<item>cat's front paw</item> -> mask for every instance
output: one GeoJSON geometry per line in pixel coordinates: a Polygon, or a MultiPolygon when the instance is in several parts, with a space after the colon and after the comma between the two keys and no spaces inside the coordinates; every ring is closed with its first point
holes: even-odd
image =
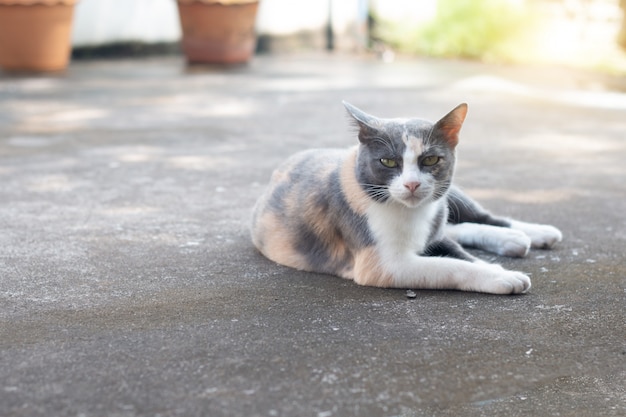
{"type": "Polygon", "coordinates": [[[519,294],[526,293],[531,287],[531,282],[529,276],[517,271],[505,271],[499,278],[495,280],[495,294],[519,294]]]}
{"type": "Polygon", "coordinates": [[[531,287],[531,282],[529,277],[522,272],[506,270],[497,265],[489,265],[481,275],[478,285],[477,291],[494,294],[506,295],[515,294],[522,294],[527,292],[531,287]]]}
{"type": "Polygon", "coordinates": [[[529,251],[532,243],[531,238],[521,231],[512,229],[499,228],[501,234],[499,243],[496,252],[498,255],[510,257],[525,257],[529,251]]]}
{"type": "Polygon", "coordinates": [[[547,225],[528,223],[517,221],[512,221],[511,228],[523,231],[531,240],[531,245],[533,248],[544,249],[550,249],[557,243],[562,241],[562,234],[560,230],[553,226],[547,225]]]}

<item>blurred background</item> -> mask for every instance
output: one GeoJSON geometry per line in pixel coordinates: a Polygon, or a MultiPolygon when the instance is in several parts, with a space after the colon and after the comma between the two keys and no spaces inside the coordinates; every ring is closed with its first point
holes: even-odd
{"type": "MultiPolygon", "coordinates": [[[[279,53],[324,50],[347,52],[371,52],[388,62],[404,55],[475,59],[493,63],[532,63],[565,65],[622,75],[626,74],[626,0],[339,0],[261,0],[256,21],[257,53],[279,53]]],[[[73,58],[166,53],[178,53],[181,30],[175,0],[81,0],[76,5],[72,35],[73,58]]]]}

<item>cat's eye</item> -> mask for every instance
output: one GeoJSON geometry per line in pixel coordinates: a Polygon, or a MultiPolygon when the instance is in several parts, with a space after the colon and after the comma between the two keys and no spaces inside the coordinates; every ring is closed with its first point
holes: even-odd
{"type": "Polygon", "coordinates": [[[423,158],[421,162],[422,165],[425,166],[433,166],[437,164],[440,160],[441,158],[437,156],[428,156],[424,158],[423,158]]]}
{"type": "Polygon", "coordinates": [[[383,158],[379,160],[385,167],[390,168],[396,168],[398,165],[397,161],[393,160],[394,159],[383,158]]]}

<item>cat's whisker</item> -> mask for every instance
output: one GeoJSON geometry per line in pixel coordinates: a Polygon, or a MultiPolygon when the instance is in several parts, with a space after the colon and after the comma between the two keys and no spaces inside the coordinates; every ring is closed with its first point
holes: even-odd
{"type": "Polygon", "coordinates": [[[381,200],[386,201],[389,196],[389,187],[386,185],[374,184],[364,183],[360,183],[361,187],[368,192],[369,196],[376,200],[381,200]]]}

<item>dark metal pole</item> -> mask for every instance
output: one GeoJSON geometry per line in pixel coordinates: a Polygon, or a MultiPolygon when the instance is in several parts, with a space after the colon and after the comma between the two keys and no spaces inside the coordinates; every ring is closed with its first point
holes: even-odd
{"type": "Polygon", "coordinates": [[[334,44],[334,35],[332,17],[332,4],[333,4],[332,0],[328,0],[328,18],[326,30],[326,49],[330,51],[334,50],[335,45],[334,44]]]}

